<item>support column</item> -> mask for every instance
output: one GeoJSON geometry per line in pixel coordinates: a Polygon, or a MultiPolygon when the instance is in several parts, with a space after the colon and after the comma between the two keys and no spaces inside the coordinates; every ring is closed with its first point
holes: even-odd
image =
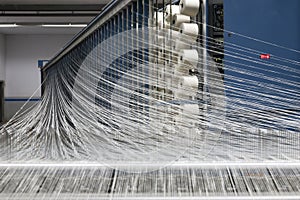
{"type": "Polygon", "coordinates": [[[5,39],[5,35],[1,34],[0,35],[0,81],[5,81],[5,45],[6,47],[5,42],[6,44],[5,39]]]}
{"type": "Polygon", "coordinates": [[[6,49],[5,40],[5,35],[1,34],[0,35],[0,123],[3,122],[4,118],[4,92],[5,76],[6,72],[5,71],[5,57],[6,59],[5,52],[5,47],[6,49]]]}

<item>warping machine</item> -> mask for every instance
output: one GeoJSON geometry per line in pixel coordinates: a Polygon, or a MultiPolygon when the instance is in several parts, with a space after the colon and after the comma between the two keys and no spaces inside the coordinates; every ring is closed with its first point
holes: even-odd
{"type": "MultiPolygon", "coordinates": [[[[134,160],[138,157],[143,160],[164,157],[167,163],[182,154],[184,146],[191,146],[199,133],[202,129],[207,131],[205,135],[206,140],[199,140],[201,151],[209,151],[212,147],[204,141],[209,140],[213,143],[221,132],[221,126],[224,120],[224,89],[222,77],[222,73],[212,59],[208,59],[211,64],[210,74],[204,77],[205,65],[203,56],[206,52],[200,41],[205,39],[202,35],[202,15],[200,1],[167,2],[163,1],[134,1],[124,2],[112,1],[100,15],[60,53],[42,69],[46,81],[43,85],[46,95],[49,89],[57,95],[57,93],[47,86],[60,82],[60,94],[67,99],[71,114],[66,116],[63,123],[69,123],[73,126],[74,119],[81,115],[79,122],[85,125],[91,123],[80,120],[93,119],[97,126],[91,125],[91,129],[98,128],[98,124],[105,131],[112,133],[107,135],[112,143],[117,142],[118,150],[114,149],[117,163],[121,154],[128,153],[121,148],[131,146],[133,157],[125,156],[127,160],[134,160]],[[209,100],[205,100],[203,96],[204,86],[209,90],[209,100]],[[203,128],[200,122],[208,120],[211,126],[203,128]],[[140,134],[129,139],[127,132],[140,134]],[[59,80],[56,75],[51,74],[58,74],[63,77],[59,80]],[[151,152],[151,156],[147,156],[144,152],[151,152]],[[139,148],[146,148],[142,154],[139,148]],[[202,103],[210,100],[210,104],[202,103]],[[203,109],[207,114],[204,118],[203,109]],[[62,80],[67,76],[68,80],[62,80]],[[179,151],[178,146],[182,146],[179,151]],[[159,140],[163,141],[160,145],[159,140]]],[[[82,125],[74,125],[75,130],[81,129],[82,125]]],[[[53,101],[59,101],[59,97],[53,101]]]]}
{"type": "Polygon", "coordinates": [[[292,52],[298,55],[299,51],[227,30],[224,18],[224,7],[231,12],[235,8],[230,0],[178,0],[115,0],[110,2],[96,18],[57,54],[42,70],[42,84],[43,98],[35,107],[18,115],[0,130],[1,135],[0,192],[0,198],[7,199],[299,199],[300,191],[299,153],[300,148],[299,125],[299,89],[296,83],[299,74],[297,57],[292,59],[272,53],[271,57],[279,62],[261,60],[256,56],[266,52],[239,42],[236,38],[248,40],[292,52]]]}

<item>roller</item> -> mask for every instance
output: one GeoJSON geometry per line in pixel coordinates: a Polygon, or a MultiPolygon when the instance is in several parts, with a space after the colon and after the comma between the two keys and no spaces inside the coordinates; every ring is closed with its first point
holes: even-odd
{"type": "Polygon", "coordinates": [[[155,12],[153,19],[154,23],[154,26],[156,26],[160,29],[164,28],[163,27],[163,18],[164,20],[163,16],[163,12],[155,12]]]}
{"type": "Polygon", "coordinates": [[[198,104],[183,104],[182,106],[181,104],[182,114],[182,118],[184,123],[185,121],[184,126],[187,127],[191,128],[193,127],[197,124],[194,123],[197,123],[199,118],[198,117],[200,113],[199,112],[199,108],[198,104]]]}
{"type": "Polygon", "coordinates": [[[188,74],[188,70],[190,69],[185,68],[181,65],[176,64],[172,66],[174,66],[174,76],[176,77],[180,77],[188,74]]]}
{"type": "Polygon", "coordinates": [[[193,93],[198,91],[198,80],[197,76],[184,76],[180,78],[179,83],[179,87],[181,90],[185,90],[185,91],[190,93],[191,92],[193,93]]]}
{"type": "Polygon", "coordinates": [[[164,41],[164,37],[162,36],[158,36],[156,37],[155,38],[156,44],[162,44],[164,41]]]}
{"type": "MultiPolygon", "coordinates": [[[[184,115],[195,114],[193,115],[199,114],[199,108],[198,104],[185,104],[181,105],[181,107],[183,115],[184,115]]],[[[193,117],[191,116],[191,118],[195,118],[193,117]]]]}
{"type": "MultiPolygon", "coordinates": [[[[171,115],[173,119],[173,123],[174,123],[181,128],[194,128],[195,126],[195,122],[196,124],[198,120],[199,110],[199,106],[196,104],[185,104],[187,103],[183,104],[182,104],[176,107],[176,111],[175,109],[172,110],[174,110],[172,114],[169,115],[171,115]]],[[[182,103],[184,103],[185,102],[183,100],[182,103]]]]}
{"type": "MultiPolygon", "coordinates": [[[[168,28],[164,28],[160,30],[158,34],[159,39],[158,41],[155,37],[155,44],[160,46],[163,45],[167,48],[165,49],[174,50],[176,45],[177,40],[179,40],[182,36],[183,35],[179,32],[168,28]]],[[[187,48],[188,46],[189,45],[184,45],[183,47],[182,44],[180,48],[184,47],[187,48]]],[[[183,43],[182,41],[181,43],[183,43]]]]}
{"type": "Polygon", "coordinates": [[[177,99],[183,99],[188,100],[195,97],[195,96],[198,91],[198,84],[199,82],[197,76],[183,76],[179,78],[177,84],[178,89],[175,90],[174,94],[174,98],[177,99]]]}
{"type": "Polygon", "coordinates": [[[190,47],[190,43],[192,42],[183,41],[182,38],[178,38],[180,39],[177,39],[173,47],[174,50],[179,51],[182,49],[189,49],[190,47]]]}
{"type": "Polygon", "coordinates": [[[188,41],[194,41],[196,40],[198,36],[199,30],[198,24],[194,23],[182,23],[180,27],[180,29],[181,37],[188,41]]]}
{"type": "Polygon", "coordinates": [[[166,27],[166,28],[160,30],[158,34],[158,35],[167,38],[165,39],[169,39],[172,35],[173,40],[174,38],[178,38],[182,35],[177,31],[173,30],[166,27]]]}
{"type": "Polygon", "coordinates": [[[176,14],[180,14],[180,9],[178,5],[167,5],[165,11],[165,19],[166,21],[170,21],[170,20],[172,17],[173,16],[176,14]]]}
{"type": "Polygon", "coordinates": [[[187,50],[182,50],[180,51],[178,64],[186,68],[196,68],[198,63],[198,54],[197,50],[193,49],[185,49],[187,50]]]}
{"type": "Polygon", "coordinates": [[[175,14],[172,19],[172,23],[171,23],[173,27],[179,28],[182,23],[189,23],[190,21],[190,16],[179,14],[175,14]]]}
{"type": "Polygon", "coordinates": [[[179,4],[180,13],[184,15],[188,15],[193,17],[197,15],[199,11],[200,5],[200,1],[198,0],[181,0],[179,4]]]}

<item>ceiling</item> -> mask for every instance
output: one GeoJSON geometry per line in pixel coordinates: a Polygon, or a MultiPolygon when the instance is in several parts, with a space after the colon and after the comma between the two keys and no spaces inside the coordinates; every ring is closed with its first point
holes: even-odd
{"type": "Polygon", "coordinates": [[[0,0],[0,33],[5,34],[75,34],[80,31],[82,27],[44,27],[41,25],[66,24],[88,24],[94,17],[100,13],[102,9],[110,0],[0,0]],[[1,27],[1,24],[7,24],[11,25],[16,24],[16,27],[1,27]]]}

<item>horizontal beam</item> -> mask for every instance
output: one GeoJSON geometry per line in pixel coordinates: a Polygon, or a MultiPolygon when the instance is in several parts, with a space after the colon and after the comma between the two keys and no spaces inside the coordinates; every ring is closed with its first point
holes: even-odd
{"type": "Polygon", "coordinates": [[[2,5],[4,4],[0,5],[0,11],[99,11],[106,5],[104,4],[98,4],[78,5],[61,5],[57,4],[55,5],[51,4],[47,5],[19,5],[21,4],[13,5],[2,5]]]}
{"type": "Polygon", "coordinates": [[[211,196],[155,196],[143,196],[140,194],[136,196],[131,195],[128,197],[120,196],[115,196],[111,198],[102,194],[98,195],[88,194],[82,193],[78,194],[70,193],[65,193],[53,194],[45,193],[39,194],[13,193],[9,194],[0,194],[0,199],[10,199],[12,195],[14,199],[25,199],[38,200],[42,199],[46,200],[50,200],[54,198],[58,200],[63,199],[79,199],[102,200],[112,199],[125,200],[299,200],[299,195],[280,195],[276,196],[275,194],[272,196],[268,195],[246,196],[217,196],[219,195],[211,196]]]}
{"type": "Polygon", "coordinates": [[[95,17],[100,11],[99,12],[87,13],[54,13],[56,12],[50,13],[26,13],[22,12],[18,13],[0,13],[0,16],[3,17],[95,17]]]}
{"type": "Polygon", "coordinates": [[[178,162],[162,165],[163,164],[136,163],[132,164],[128,163],[119,164],[113,163],[104,163],[106,164],[86,162],[86,163],[81,162],[75,163],[77,162],[67,162],[57,163],[51,162],[25,163],[15,162],[17,163],[10,162],[4,163],[6,162],[0,163],[0,168],[13,167],[30,167],[28,168],[37,167],[56,167],[60,168],[60,167],[64,168],[69,167],[77,167],[81,168],[82,167],[91,168],[95,167],[104,168],[116,168],[120,169],[125,168],[125,169],[129,167],[132,168],[144,169],[159,168],[183,168],[181,167],[188,168],[222,168],[226,167],[241,168],[268,168],[272,167],[289,168],[300,168],[300,161],[296,162],[282,161],[275,162],[269,161],[271,162],[178,162]]]}

